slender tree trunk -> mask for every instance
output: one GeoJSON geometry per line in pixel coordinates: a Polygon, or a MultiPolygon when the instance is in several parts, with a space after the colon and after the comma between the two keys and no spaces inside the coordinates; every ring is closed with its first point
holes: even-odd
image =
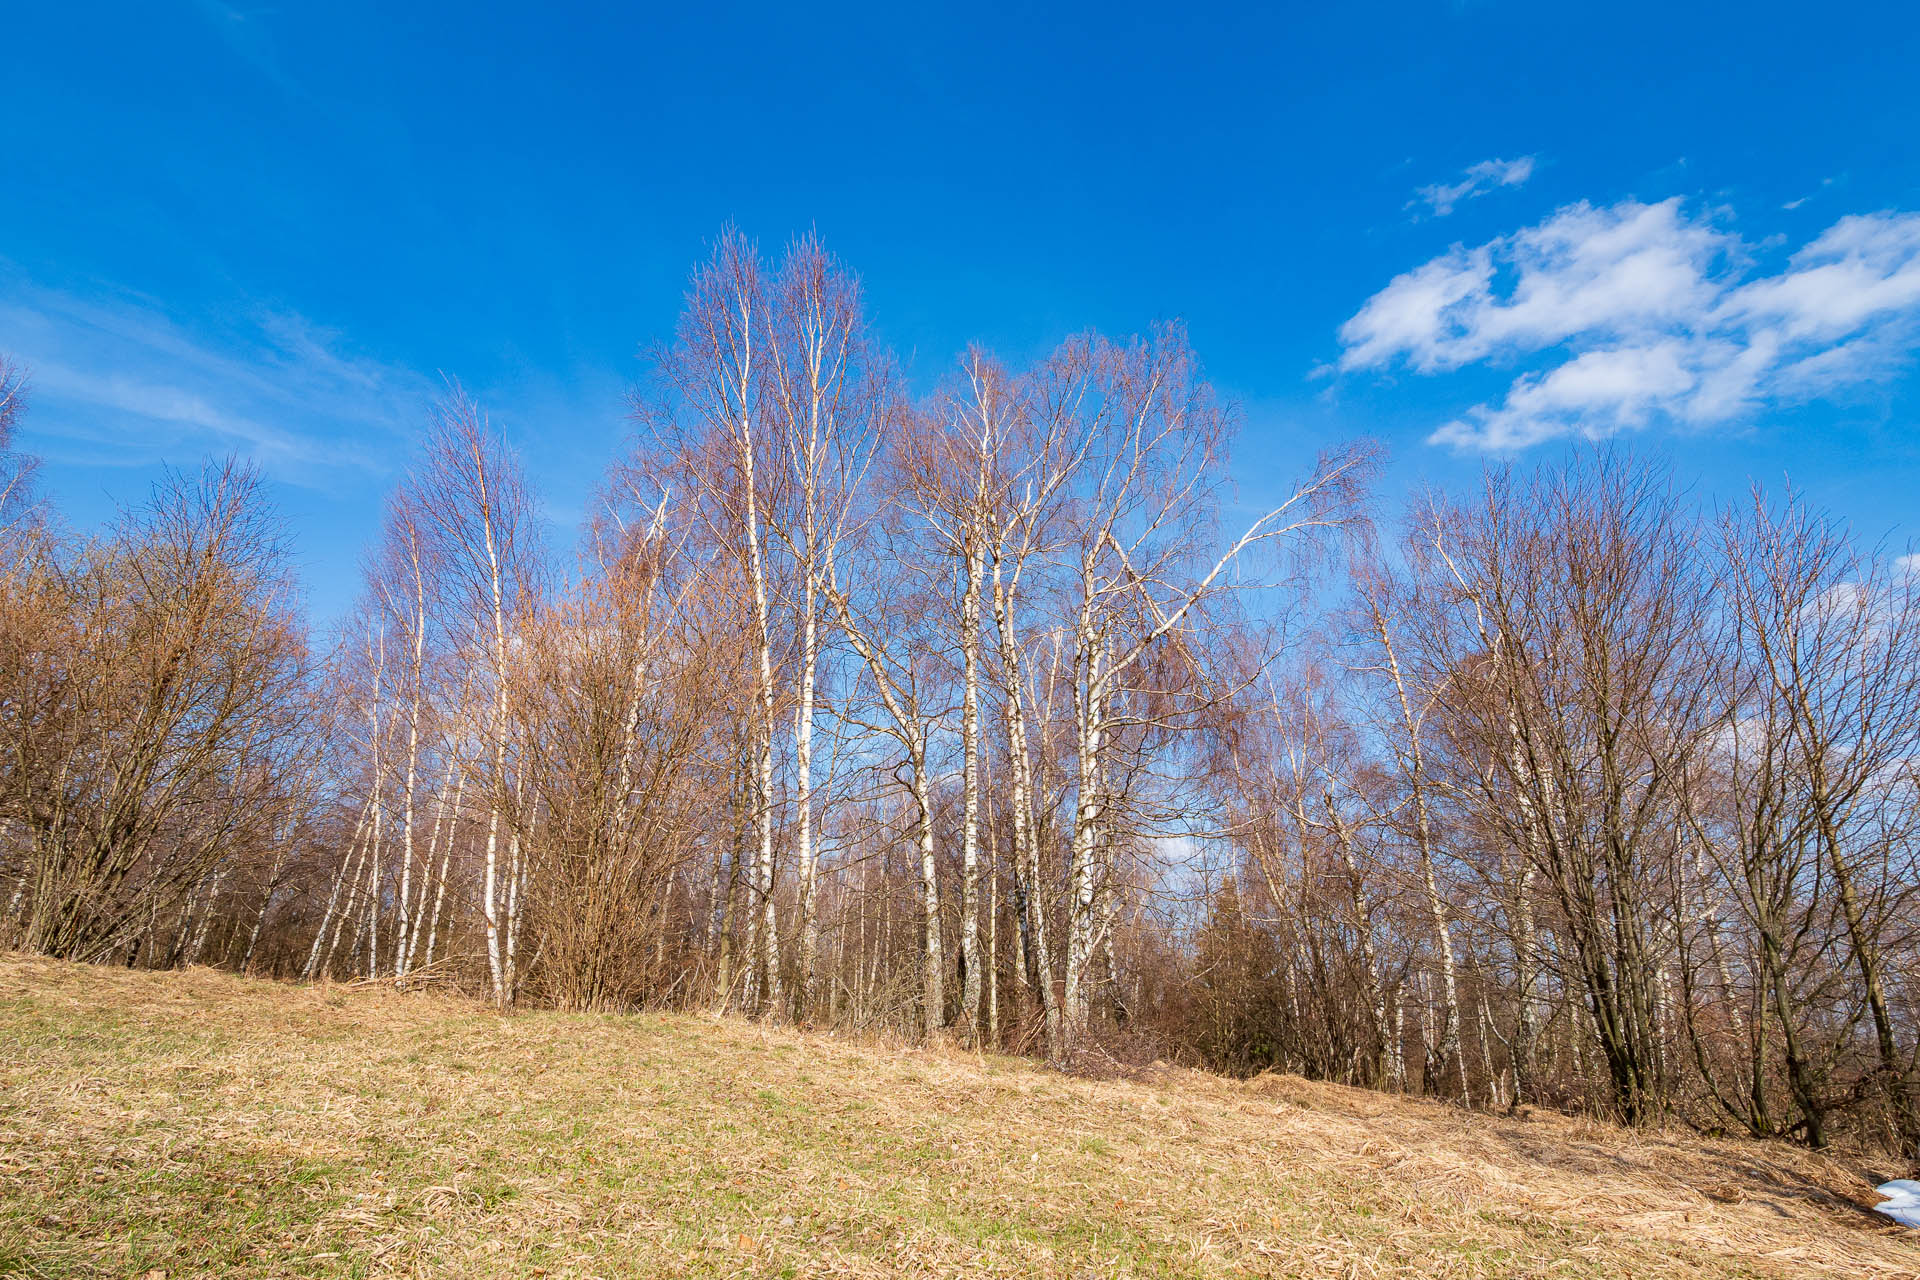
{"type": "Polygon", "coordinates": [[[1393,1036],[1389,1053],[1389,1075],[1394,1088],[1403,1091],[1406,1086],[1404,1051],[1405,1023],[1405,1004],[1403,987],[1396,985],[1393,994],[1393,1036]]]}
{"type": "Polygon", "coordinates": [[[981,969],[979,875],[979,835],[981,802],[979,713],[981,593],[984,564],[977,519],[969,531],[960,622],[964,678],[962,722],[963,754],[962,915],[961,946],[964,973],[961,1024],[968,1044],[977,1039],[980,1024],[982,981],[981,969]]]}
{"type": "Polygon", "coordinates": [[[360,891],[360,877],[366,861],[366,848],[363,844],[359,849],[347,885],[347,896],[335,918],[332,934],[319,967],[320,973],[331,973],[335,956],[344,933],[347,922],[356,916],[357,899],[360,891]]]}
{"type": "Polygon", "coordinates": [[[437,874],[433,910],[429,923],[427,942],[422,964],[430,966],[434,960],[442,913],[442,903],[445,896],[453,850],[458,838],[463,807],[464,791],[467,779],[465,770],[461,769],[456,784],[452,807],[448,814],[437,874]]]}
{"type": "Polygon", "coordinates": [[[1053,1049],[1056,1056],[1073,1051],[1083,1038],[1090,1022],[1091,971],[1099,940],[1098,914],[1103,869],[1096,864],[1105,852],[1102,759],[1105,743],[1103,639],[1095,630],[1091,610],[1083,607],[1076,637],[1076,684],[1077,792],[1075,822],[1070,849],[1070,918],[1063,1001],[1062,1033],[1066,1043],[1053,1049]]]}
{"type": "MultiPolygon", "coordinates": [[[[716,947],[715,1012],[724,1012],[732,1003],[736,978],[734,936],[735,901],[740,873],[747,851],[747,835],[754,809],[752,794],[755,786],[746,758],[750,749],[742,738],[741,749],[735,751],[729,798],[731,807],[730,850],[716,853],[716,859],[725,858],[725,880],[719,879],[722,868],[716,864],[716,904],[715,931],[716,947]]],[[[750,911],[749,930],[753,928],[750,911]]]]}
{"type": "Polygon", "coordinates": [[[312,981],[319,967],[322,948],[330,928],[333,924],[344,886],[348,880],[349,868],[355,864],[361,840],[371,816],[372,803],[371,799],[362,813],[339,869],[302,975],[304,981],[312,981]]]}
{"type": "Polygon", "coordinates": [[[990,1048],[998,1049],[1000,1045],[998,930],[999,910],[997,859],[992,856],[992,838],[990,833],[990,857],[988,887],[988,933],[986,950],[987,1012],[986,1040],[990,1048]]]}
{"type": "Polygon", "coordinates": [[[1497,1109],[1503,1105],[1502,1092],[1491,1051],[1492,1019],[1483,984],[1479,993],[1478,1030],[1483,1068],[1487,1081],[1487,1104],[1490,1109],[1497,1109]]]}
{"type": "Polygon", "coordinates": [[[1539,1032],[1536,989],[1539,970],[1537,932],[1532,902],[1534,877],[1542,859],[1539,826],[1541,818],[1533,802],[1534,777],[1521,744],[1517,718],[1509,704],[1506,715],[1510,763],[1516,782],[1515,793],[1521,842],[1519,874],[1509,909],[1512,914],[1515,953],[1517,1017],[1512,1050],[1515,1104],[1532,1101],[1537,1093],[1535,1059],[1539,1032]]]}
{"type": "Polygon", "coordinates": [[[517,947],[519,930],[518,926],[525,872],[521,836],[517,826],[509,833],[509,869],[507,885],[506,924],[503,951],[503,1006],[511,1006],[517,993],[518,981],[517,947]]]}
{"type": "MultiPolygon", "coordinates": [[[[796,840],[800,879],[800,968],[797,1013],[803,1018],[810,1016],[817,993],[817,973],[819,944],[817,856],[813,837],[812,764],[818,634],[817,591],[810,561],[802,592],[801,647],[798,702],[795,710],[796,840]]],[[[809,513],[809,545],[813,537],[809,513]]]]}
{"type": "Polygon", "coordinates": [[[1463,1100],[1466,1096],[1467,1082],[1450,915],[1438,889],[1434,863],[1434,848],[1420,720],[1414,713],[1385,617],[1376,614],[1377,630],[1392,678],[1406,738],[1409,781],[1422,883],[1440,963],[1444,1002],[1438,1050],[1441,1061],[1454,1068],[1463,1100]]]}
{"type": "Polygon", "coordinates": [[[238,966],[238,971],[243,974],[249,973],[264,922],[267,916],[288,856],[287,846],[283,841],[277,851],[269,872],[260,907],[249,930],[248,941],[238,966]]]}
{"type": "Polygon", "coordinates": [[[434,810],[434,819],[429,833],[425,857],[422,863],[420,891],[413,926],[409,932],[405,961],[406,971],[411,972],[417,963],[431,963],[422,959],[422,947],[425,937],[433,928],[433,917],[437,914],[439,903],[435,893],[435,862],[441,848],[448,814],[449,792],[453,784],[458,760],[449,752],[446,773],[438,790],[434,810]]]}
{"type": "Polygon", "coordinates": [[[934,837],[931,786],[926,756],[927,745],[925,728],[921,728],[910,744],[913,797],[917,810],[917,825],[924,911],[923,992],[925,1030],[930,1037],[946,1025],[939,883],[934,837]]]}
{"type": "MultiPolygon", "coordinates": [[[[416,544],[414,564],[416,593],[415,601],[413,666],[408,711],[408,753],[405,780],[403,822],[403,859],[400,886],[400,930],[396,948],[395,976],[404,976],[409,967],[416,942],[418,909],[412,902],[412,882],[416,853],[415,837],[422,687],[425,661],[425,610],[424,579],[420,571],[416,544]]],[[[426,897],[423,870],[422,901],[426,897]]]]}
{"type": "Polygon", "coordinates": [[[483,880],[483,914],[487,933],[489,968],[495,1002],[500,1009],[507,1009],[512,995],[507,976],[499,909],[498,854],[501,807],[505,803],[506,773],[506,736],[508,729],[508,666],[502,570],[489,507],[485,522],[485,542],[489,562],[494,648],[495,686],[492,720],[494,767],[489,789],[489,820],[483,880]]]}
{"type": "Polygon", "coordinates": [[[367,946],[367,976],[378,976],[379,908],[381,876],[382,824],[384,806],[378,801],[384,790],[382,743],[379,714],[383,693],[384,657],[384,626],[379,633],[378,654],[369,713],[372,753],[371,787],[376,798],[372,823],[370,891],[367,904],[367,927],[369,931],[367,946]]]}
{"type": "Polygon", "coordinates": [[[202,954],[223,883],[229,871],[227,864],[222,863],[213,874],[204,906],[200,909],[198,921],[186,957],[187,964],[198,964],[202,954]]]}
{"type": "Polygon", "coordinates": [[[744,525],[749,577],[753,596],[760,727],[758,738],[758,848],[754,882],[758,917],[754,952],[749,959],[758,981],[763,982],[763,1008],[777,1011],[782,1003],[775,895],[773,750],[777,730],[770,610],[760,526],[755,449],[750,410],[752,379],[751,351],[749,347],[740,369],[738,437],[736,447],[745,489],[744,525]]]}
{"type": "Polygon", "coordinates": [[[1036,997],[1042,1012],[1049,1055],[1060,1039],[1059,1012],[1053,989],[1053,963],[1049,948],[1037,834],[1033,816],[1033,775],[1024,710],[1025,697],[1020,650],[1011,614],[1012,586],[1003,580],[1001,557],[996,552],[993,563],[993,605],[1001,662],[1002,696],[1009,753],[1014,866],[1022,882],[1017,905],[1021,915],[1021,937],[1029,955],[1036,997]]]}
{"type": "MultiPolygon", "coordinates": [[[[1391,1037],[1387,1021],[1386,997],[1373,931],[1371,904],[1353,847],[1352,835],[1338,811],[1331,793],[1323,793],[1322,800],[1336,845],[1348,875],[1350,903],[1355,916],[1354,929],[1360,940],[1367,989],[1366,994],[1382,1056],[1381,1067],[1392,1051],[1391,1037]]],[[[1378,1086],[1381,1071],[1376,1069],[1374,1083],[1378,1086]]]]}

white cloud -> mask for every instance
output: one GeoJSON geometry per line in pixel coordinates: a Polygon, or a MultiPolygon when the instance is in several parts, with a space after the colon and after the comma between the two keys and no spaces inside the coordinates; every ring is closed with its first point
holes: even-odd
{"type": "Polygon", "coordinates": [[[434,386],[418,374],[343,350],[337,337],[290,313],[261,308],[190,330],[149,299],[105,288],[82,293],[41,286],[0,265],[0,347],[26,367],[30,377],[31,412],[24,423],[23,446],[64,461],[111,466],[190,463],[205,455],[237,454],[252,458],[289,483],[323,490],[390,464],[394,444],[417,423],[434,386]]]}
{"type": "Polygon", "coordinates": [[[1434,184],[1420,188],[1417,193],[1418,199],[1408,206],[1423,202],[1429,206],[1434,216],[1448,216],[1460,202],[1485,194],[1496,187],[1518,186],[1526,182],[1532,174],[1535,162],[1534,156],[1524,156],[1514,160],[1491,159],[1476,164],[1463,171],[1460,181],[1449,184],[1434,184]]]}
{"type": "Polygon", "coordinates": [[[1830,340],[1848,334],[1878,315],[1910,311],[1920,304],[1920,216],[1879,215],[1845,217],[1794,256],[1787,272],[1740,286],[1727,299],[1728,312],[1744,318],[1754,317],[1780,324],[1788,337],[1830,340]]]}
{"type": "Polygon", "coordinates": [[[1891,213],[1846,217],[1797,252],[1774,274],[1751,278],[1752,250],[1739,236],[1674,199],[1651,205],[1628,200],[1602,209],[1583,203],[1561,209],[1542,223],[1476,247],[1456,247],[1392,281],[1341,327],[1341,371],[1378,370],[1401,364],[1423,374],[1544,357],[1548,364],[1516,374],[1503,400],[1476,406],[1432,434],[1435,443],[1512,450],[1568,433],[1597,437],[1660,423],[1700,427],[1736,420],[1766,403],[1799,402],[1883,375],[1904,363],[1920,308],[1920,215],[1891,213]]]}
{"type": "Polygon", "coordinates": [[[1343,370],[1383,365],[1404,352],[1409,363],[1422,372],[1432,372],[1459,362],[1454,350],[1461,310],[1489,293],[1494,270],[1488,245],[1469,251],[1457,246],[1449,253],[1395,279],[1388,288],[1375,295],[1340,329],[1344,349],[1338,365],[1343,370]]]}
{"type": "Polygon", "coordinates": [[[1822,178],[1819,188],[1815,192],[1784,202],[1781,206],[1782,210],[1793,211],[1805,205],[1822,191],[1835,185],[1844,175],[1822,178]]]}

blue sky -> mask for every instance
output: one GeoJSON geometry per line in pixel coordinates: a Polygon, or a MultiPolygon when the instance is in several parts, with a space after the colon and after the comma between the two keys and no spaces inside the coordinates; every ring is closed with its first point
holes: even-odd
{"type": "Polygon", "coordinates": [[[355,590],[359,552],[442,374],[461,377],[522,449],[558,528],[569,530],[626,432],[622,399],[644,346],[670,330],[688,268],[729,219],[771,247],[810,227],[862,275],[879,329],[928,384],[976,338],[1018,360],[1086,326],[1121,334],[1182,317],[1211,375],[1246,411],[1237,472],[1247,502],[1281,488],[1322,443],[1369,434],[1393,450],[1385,491],[1469,478],[1487,455],[1542,457],[1582,434],[1623,434],[1672,457],[1684,480],[1713,497],[1783,474],[1870,533],[1919,533],[1920,18],[1910,6],[1384,4],[1230,7],[631,6],[91,4],[75,1],[9,15],[10,71],[1,79],[0,344],[33,370],[33,404],[20,444],[45,458],[44,487],[81,526],[142,494],[159,464],[236,451],[258,458],[275,482],[320,616],[337,615],[355,590]]]}

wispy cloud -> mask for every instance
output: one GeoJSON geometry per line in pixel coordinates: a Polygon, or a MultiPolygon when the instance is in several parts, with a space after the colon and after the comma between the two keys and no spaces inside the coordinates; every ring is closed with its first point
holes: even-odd
{"type": "Polygon", "coordinates": [[[1795,210],[1807,204],[1810,199],[1841,181],[1841,176],[1823,178],[1817,191],[1799,197],[1781,204],[1782,209],[1789,211],[1795,210]]]}
{"type": "Polygon", "coordinates": [[[1890,212],[1842,218],[1772,274],[1754,276],[1752,247],[1718,222],[1674,199],[1651,205],[1628,200],[1602,209],[1583,203],[1563,208],[1542,223],[1474,247],[1460,246],[1394,279],[1341,327],[1341,371],[1378,370],[1403,365],[1421,374],[1545,359],[1513,378],[1502,401],[1478,405],[1433,433],[1433,442],[1507,451],[1569,433],[1600,437],[1657,423],[1704,427],[1738,420],[1768,403],[1800,403],[1886,374],[1905,363],[1920,310],[1920,215],[1890,212]]]}
{"type": "Polygon", "coordinates": [[[252,458],[284,482],[322,490],[389,467],[401,440],[418,422],[434,384],[419,374],[348,350],[337,336],[290,312],[254,305],[223,321],[186,325],[149,298],[107,287],[81,291],[43,287],[0,262],[0,347],[27,367],[31,380],[31,412],[24,424],[22,446],[68,461],[90,465],[141,466],[232,453],[252,458]]]}
{"type": "Polygon", "coordinates": [[[1409,203],[1409,209],[1423,203],[1430,209],[1433,216],[1442,217],[1450,215],[1458,204],[1486,193],[1498,187],[1519,186],[1531,177],[1535,164],[1535,156],[1524,156],[1514,160],[1492,159],[1480,162],[1464,170],[1458,182],[1424,186],[1418,190],[1416,200],[1409,203]]]}

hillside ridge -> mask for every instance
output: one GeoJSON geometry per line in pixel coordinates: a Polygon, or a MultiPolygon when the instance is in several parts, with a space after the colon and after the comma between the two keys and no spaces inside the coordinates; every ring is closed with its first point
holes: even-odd
{"type": "Polygon", "coordinates": [[[153,1275],[641,1275],[1920,1276],[1920,1238],[1871,1214],[1873,1170],[1779,1145],[1635,1131],[1544,1112],[1519,1120],[1274,1074],[1243,1082],[1167,1067],[1135,1081],[1068,1078],[1024,1060],[871,1044],[729,1019],[679,1015],[493,1014],[461,999],[372,988],[294,987],[202,969],[161,973],[0,956],[0,1273],[39,1276],[153,1275]]]}

